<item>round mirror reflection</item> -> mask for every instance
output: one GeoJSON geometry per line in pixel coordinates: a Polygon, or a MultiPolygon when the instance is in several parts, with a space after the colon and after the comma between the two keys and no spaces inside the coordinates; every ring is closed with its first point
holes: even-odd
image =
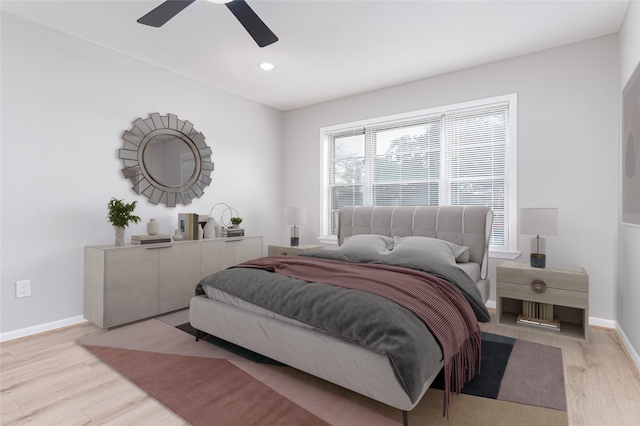
{"type": "Polygon", "coordinates": [[[211,160],[211,148],[206,144],[204,135],[196,130],[191,122],[179,119],[174,113],[163,116],[158,113],[151,113],[147,119],[139,118],[133,122],[133,126],[122,135],[123,143],[117,154],[123,163],[122,173],[125,178],[131,181],[133,190],[138,194],[146,196],[152,204],[165,204],[169,207],[174,207],[178,204],[190,204],[194,199],[202,196],[206,187],[211,183],[211,175],[215,167],[211,160]]]}
{"type": "Polygon", "coordinates": [[[171,187],[179,187],[187,183],[193,176],[195,172],[195,159],[194,154],[189,145],[183,140],[175,136],[163,134],[153,137],[145,147],[143,157],[144,165],[148,173],[155,181],[164,186],[171,187]]]}

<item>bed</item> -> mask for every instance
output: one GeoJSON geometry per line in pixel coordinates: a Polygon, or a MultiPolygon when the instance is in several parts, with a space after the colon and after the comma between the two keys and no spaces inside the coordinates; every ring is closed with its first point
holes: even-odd
{"type": "MultiPolygon", "coordinates": [[[[449,324],[453,334],[466,323],[469,330],[477,326],[477,321],[490,321],[484,302],[489,298],[488,247],[493,215],[489,208],[479,206],[413,207],[353,206],[341,209],[338,214],[338,249],[304,253],[298,256],[262,258],[206,277],[198,284],[196,295],[190,302],[190,323],[197,330],[226,340],[343,387],[401,410],[404,424],[408,425],[408,412],[415,407],[443,367],[451,367],[441,342],[442,326],[426,326],[417,316],[426,314],[419,308],[396,304],[402,295],[391,296],[358,291],[369,282],[364,274],[373,269],[371,277],[401,272],[402,280],[425,279],[425,273],[447,297],[452,294],[462,314],[449,324]],[[347,283],[327,285],[336,269],[363,268],[348,271],[354,279],[347,283]],[[315,268],[308,279],[296,274],[308,267],[315,268]],[[381,338],[377,326],[394,329],[381,338]],[[360,321],[371,321],[363,326],[350,326],[360,321]],[[472,314],[475,326],[468,318],[472,314]]],[[[443,302],[433,303],[435,309],[445,309],[443,302]]],[[[449,391],[444,393],[446,410],[449,391]]],[[[429,300],[440,300],[436,296],[429,294],[429,300]]],[[[473,367],[468,367],[467,374],[473,374],[473,367]]],[[[458,374],[457,383],[464,379],[458,374]]],[[[451,310],[447,304],[446,317],[451,310]]]]}

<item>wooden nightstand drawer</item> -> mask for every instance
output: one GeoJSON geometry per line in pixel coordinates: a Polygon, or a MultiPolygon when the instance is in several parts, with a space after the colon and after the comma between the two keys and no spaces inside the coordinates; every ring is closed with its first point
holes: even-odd
{"type": "Polygon", "coordinates": [[[589,301],[588,293],[552,288],[548,288],[542,293],[537,293],[531,287],[527,288],[517,284],[500,282],[497,293],[498,297],[502,297],[525,300],[577,308],[587,309],[589,301]]]}
{"type": "Polygon", "coordinates": [[[496,281],[529,286],[536,280],[543,281],[548,289],[561,289],[582,292],[588,292],[588,275],[583,268],[579,267],[551,266],[544,268],[532,268],[527,264],[516,262],[505,262],[497,269],[496,276],[496,281]]]}

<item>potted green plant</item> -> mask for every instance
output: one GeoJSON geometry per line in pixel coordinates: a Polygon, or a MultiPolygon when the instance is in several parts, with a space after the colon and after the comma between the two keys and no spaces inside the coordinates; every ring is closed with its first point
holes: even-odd
{"type": "Polygon", "coordinates": [[[230,220],[231,223],[233,228],[236,228],[242,223],[243,219],[239,217],[231,217],[230,220]]]}
{"type": "Polygon", "coordinates": [[[137,203],[137,200],[130,203],[126,203],[122,200],[112,197],[108,204],[108,214],[107,219],[115,229],[116,237],[115,245],[120,246],[124,245],[124,229],[132,222],[137,224],[141,218],[133,214],[137,203]]]}

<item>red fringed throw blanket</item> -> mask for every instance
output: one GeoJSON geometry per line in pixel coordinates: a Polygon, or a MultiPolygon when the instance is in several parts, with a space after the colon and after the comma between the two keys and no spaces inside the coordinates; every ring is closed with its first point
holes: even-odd
{"type": "Polygon", "coordinates": [[[443,414],[448,415],[450,392],[459,393],[465,382],[474,377],[477,369],[479,373],[481,353],[481,332],[475,314],[465,298],[457,288],[445,280],[424,272],[407,268],[378,264],[348,263],[329,260],[290,256],[275,256],[262,258],[240,264],[235,267],[259,268],[309,282],[324,283],[350,289],[363,291],[383,297],[400,305],[412,312],[424,322],[439,343],[443,353],[445,390],[443,414]]]}

